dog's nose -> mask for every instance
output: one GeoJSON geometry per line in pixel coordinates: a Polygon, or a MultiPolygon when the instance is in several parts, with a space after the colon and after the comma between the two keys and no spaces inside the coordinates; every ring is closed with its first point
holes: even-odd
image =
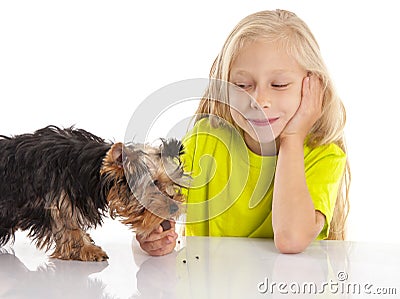
{"type": "Polygon", "coordinates": [[[170,207],[170,214],[172,214],[176,213],[179,209],[178,205],[174,203],[171,203],[169,209],[170,207]]]}

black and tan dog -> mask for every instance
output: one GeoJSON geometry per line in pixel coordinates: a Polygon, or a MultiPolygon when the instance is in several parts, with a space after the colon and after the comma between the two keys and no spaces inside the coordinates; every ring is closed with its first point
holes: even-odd
{"type": "Polygon", "coordinates": [[[124,145],[120,143],[110,143],[84,130],[72,128],[65,129],[49,126],[33,133],[11,137],[0,136],[0,246],[14,239],[15,230],[27,230],[39,248],[48,250],[55,245],[52,257],[56,258],[89,261],[99,261],[107,259],[107,255],[100,247],[96,246],[86,230],[102,224],[102,218],[108,211],[113,219],[118,216],[123,223],[131,227],[137,234],[148,235],[166,219],[174,218],[180,215],[183,197],[179,188],[186,178],[179,160],[179,155],[182,149],[181,144],[175,140],[162,140],[160,147],[153,147],[141,144],[124,145]]]}

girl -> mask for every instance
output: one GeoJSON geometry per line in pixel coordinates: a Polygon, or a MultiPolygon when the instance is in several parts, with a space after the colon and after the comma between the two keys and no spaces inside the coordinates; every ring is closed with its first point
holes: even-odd
{"type": "MultiPolygon", "coordinates": [[[[211,68],[209,86],[197,110],[194,127],[184,139],[185,153],[182,157],[184,165],[194,178],[191,186],[187,191],[187,212],[186,235],[258,237],[273,237],[277,249],[283,253],[300,253],[315,239],[344,239],[348,202],[349,171],[343,134],[345,119],[345,110],[335,91],[321,56],[318,44],[306,24],[290,11],[277,10],[259,12],[244,18],[232,31],[211,68]]],[[[174,249],[177,236],[174,224],[171,220],[172,229],[163,232],[161,227],[146,239],[138,239],[142,249],[152,255],[161,255],[169,253],[174,249]]]]}

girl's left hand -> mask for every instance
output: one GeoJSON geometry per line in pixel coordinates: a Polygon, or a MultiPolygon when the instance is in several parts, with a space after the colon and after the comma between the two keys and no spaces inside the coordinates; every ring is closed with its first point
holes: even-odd
{"type": "Polygon", "coordinates": [[[322,107],[323,93],[320,79],[314,75],[309,75],[303,79],[302,86],[302,95],[299,107],[293,117],[289,121],[280,136],[281,139],[290,136],[296,136],[301,137],[303,141],[306,137],[308,133],[317,120],[321,117],[322,111],[322,107]]]}
{"type": "Polygon", "coordinates": [[[141,248],[151,256],[158,256],[165,255],[171,253],[174,249],[176,245],[176,240],[178,236],[175,230],[175,221],[170,221],[170,227],[168,230],[164,231],[163,227],[160,225],[157,230],[153,231],[147,238],[143,238],[136,235],[136,238],[139,243],[141,248]]]}

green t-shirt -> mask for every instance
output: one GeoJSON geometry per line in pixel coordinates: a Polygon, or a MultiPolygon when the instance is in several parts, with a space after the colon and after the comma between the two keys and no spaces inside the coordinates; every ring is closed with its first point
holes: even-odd
{"type": "MultiPolygon", "coordinates": [[[[211,126],[207,117],[196,123],[194,127],[183,139],[184,153],[181,157],[185,170],[190,173],[193,179],[189,188],[184,190],[187,196],[186,235],[207,236],[268,237],[273,237],[272,220],[272,204],[274,175],[277,156],[259,156],[248,149],[242,137],[233,127],[225,126],[215,128],[211,126]]],[[[326,218],[326,224],[317,239],[327,238],[337,195],[339,183],[343,173],[346,161],[346,157],[343,151],[335,144],[329,144],[312,149],[304,145],[304,159],[307,185],[316,210],[322,212],[326,218]]]]}

